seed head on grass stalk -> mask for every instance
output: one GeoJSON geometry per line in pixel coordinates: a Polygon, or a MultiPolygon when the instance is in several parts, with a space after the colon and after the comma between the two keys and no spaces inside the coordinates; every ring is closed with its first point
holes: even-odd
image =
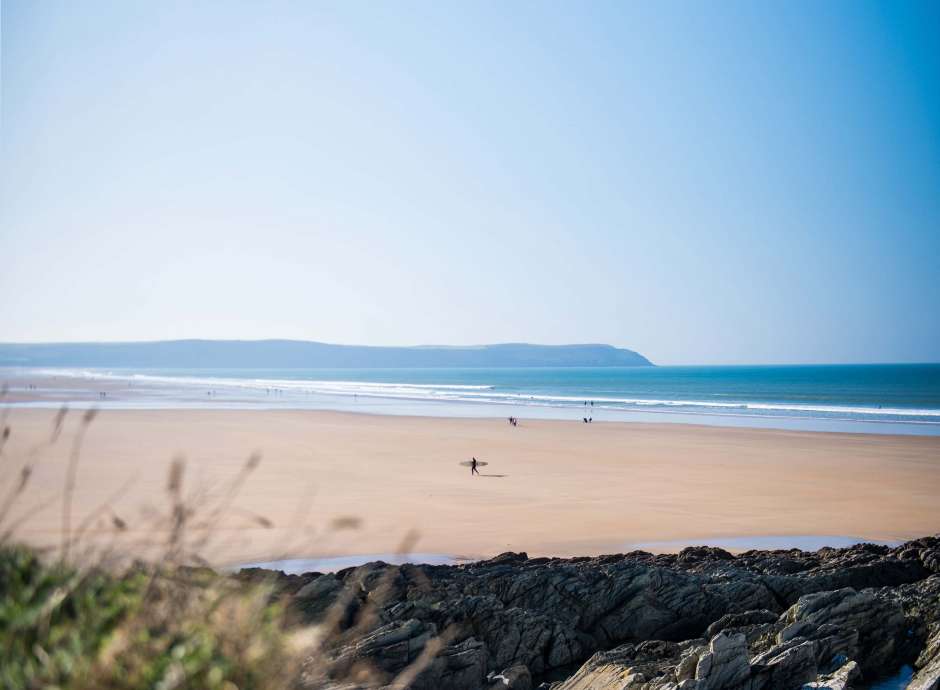
{"type": "Polygon", "coordinates": [[[75,437],[67,466],[62,513],[62,542],[60,554],[60,559],[64,562],[68,561],[71,544],[72,501],[76,483],[76,474],[82,446],[85,437],[86,431],[97,415],[97,409],[91,406],[82,416],[80,425],[75,437]]]}
{"type": "MultiPolygon", "coordinates": [[[[248,528],[274,528],[269,517],[233,506],[241,487],[260,462],[260,454],[252,453],[218,500],[184,494],[185,459],[173,458],[166,477],[167,508],[131,525],[113,508],[127,484],[80,520],[73,516],[72,507],[84,437],[96,414],[93,409],[82,415],[70,449],[63,492],[63,539],[57,561],[43,562],[34,551],[8,543],[17,525],[8,528],[0,545],[0,686],[16,690],[55,686],[64,690],[130,690],[142,687],[259,690],[318,688],[353,681],[361,688],[389,682],[398,690],[409,687],[451,638],[450,629],[431,639],[415,660],[393,679],[365,660],[341,661],[343,645],[356,645],[356,636],[370,633],[390,595],[397,568],[389,567],[358,608],[357,620],[347,620],[350,602],[361,592],[360,581],[348,583],[318,627],[286,614],[290,601],[273,581],[247,582],[211,571],[198,550],[228,514],[249,520],[248,528]],[[127,557],[146,543],[162,549],[156,558],[127,567],[127,557]],[[99,539],[84,541],[88,530],[100,524],[99,539]],[[199,527],[198,539],[193,539],[193,527],[199,527]]],[[[361,519],[348,515],[332,519],[325,534],[338,534],[362,528],[361,519]]],[[[26,465],[12,484],[14,499],[28,489],[33,465],[26,465]]],[[[416,546],[417,533],[407,533],[396,552],[404,557],[416,546]]],[[[64,409],[53,424],[51,443],[62,433],[64,409]]]]}

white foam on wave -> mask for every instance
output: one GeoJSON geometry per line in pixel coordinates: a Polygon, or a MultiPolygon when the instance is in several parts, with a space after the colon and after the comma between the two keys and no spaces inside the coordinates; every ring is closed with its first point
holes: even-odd
{"type": "MultiPolygon", "coordinates": [[[[32,372],[37,375],[56,376],[131,382],[145,385],[242,390],[260,392],[275,390],[282,392],[339,396],[354,396],[423,401],[472,402],[503,405],[583,408],[585,396],[514,392],[499,392],[493,384],[442,384],[340,380],[323,380],[177,376],[85,370],[42,369],[32,372]]],[[[762,402],[693,400],[625,397],[593,397],[593,408],[599,409],[751,416],[813,416],[892,421],[896,420],[933,424],[940,423],[940,409],[762,402]]]]}
{"type": "Polygon", "coordinates": [[[439,389],[446,391],[472,391],[493,389],[493,385],[393,383],[334,380],[281,379],[184,376],[165,376],[149,374],[108,372],[88,370],[42,369],[34,371],[36,375],[160,384],[181,385],[204,387],[226,387],[265,390],[275,388],[285,390],[298,390],[302,391],[315,390],[325,392],[350,393],[396,391],[427,391],[431,393],[439,389]]]}

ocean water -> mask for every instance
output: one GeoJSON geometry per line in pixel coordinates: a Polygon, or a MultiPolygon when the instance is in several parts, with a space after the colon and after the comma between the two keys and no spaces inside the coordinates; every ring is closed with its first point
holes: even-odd
{"type": "MultiPolygon", "coordinates": [[[[691,423],[873,433],[940,434],[940,364],[891,364],[883,365],[713,366],[675,366],[628,368],[267,369],[35,370],[10,376],[13,388],[21,375],[40,376],[60,391],[58,398],[82,400],[79,390],[107,386],[108,398],[94,402],[104,407],[201,407],[334,409],[389,414],[539,418],[604,421],[671,421],[691,423]]],[[[39,400],[27,404],[52,404],[51,400],[39,400]]]]}

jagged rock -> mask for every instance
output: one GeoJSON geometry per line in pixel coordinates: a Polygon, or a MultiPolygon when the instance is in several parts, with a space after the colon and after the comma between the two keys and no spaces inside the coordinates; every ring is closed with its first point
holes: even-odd
{"type": "Polygon", "coordinates": [[[843,665],[835,672],[810,683],[803,685],[803,690],[850,690],[855,682],[861,678],[861,671],[857,663],[853,661],[849,661],[843,665]]]}
{"type": "Polygon", "coordinates": [[[784,617],[787,625],[777,636],[778,642],[785,642],[797,637],[812,637],[828,643],[820,645],[820,662],[825,663],[835,655],[840,653],[850,658],[858,657],[864,671],[878,671],[889,667],[904,629],[905,621],[903,610],[897,603],[865,593],[846,588],[840,590],[810,594],[803,597],[787,611],[784,617]]]}
{"type": "MultiPolygon", "coordinates": [[[[422,672],[410,687],[416,690],[444,688],[451,688],[455,690],[476,690],[484,686],[487,660],[484,645],[472,637],[460,643],[446,647],[436,655],[428,668],[422,672]]],[[[528,690],[527,686],[519,685],[519,690],[528,690]]]]}
{"type": "MultiPolygon", "coordinates": [[[[915,666],[917,670],[908,686],[908,690],[940,690],[940,626],[929,639],[923,651],[916,661],[915,666]]],[[[940,601],[938,601],[938,609],[940,609],[940,601]]]]}
{"type": "Polygon", "coordinates": [[[664,670],[675,666],[683,660],[683,653],[690,659],[698,659],[698,654],[691,654],[680,644],[654,641],[636,645],[624,645],[608,652],[602,652],[594,655],[570,678],[556,686],[551,690],[631,690],[645,688],[650,680],[669,683],[673,677],[664,674],[664,670]]]}
{"type": "Polygon", "coordinates": [[[549,674],[581,666],[557,687],[568,690],[641,688],[645,690],[759,690],[816,683],[849,684],[853,660],[869,675],[910,662],[927,688],[937,675],[940,617],[940,537],[928,537],[893,548],[870,544],[808,553],[799,551],[750,551],[736,556],[720,549],[693,547],[675,555],[640,552],[591,558],[530,558],[524,553],[506,553],[484,562],[452,566],[369,564],[325,576],[245,573],[244,578],[273,577],[276,590],[305,621],[329,618],[340,629],[336,648],[329,650],[338,670],[359,663],[372,665],[387,682],[416,658],[430,640],[444,634],[448,643],[416,679],[414,688],[452,687],[470,690],[489,688],[487,678],[524,665],[535,685],[549,674]]]}
{"type": "Polygon", "coordinates": [[[688,646],[671,643],[645,643],[639,646],[628,645],[593,656],[574,676],[552,690],[774,690],[778,688],[797,688],[817,678],[814,643],[806,640],[795,640],[779,645],[749,661],[749,651],[744,634],[729,635],[723,632],[712,638],[706,647],[695,642],[688,646]]]}
{"type": "Polygon", "coordinates": [[[677,562],[681,564],[692,564],[707,561],[727,561],[734,560],[734,556],[721,548],[704,546],[693,546],[682,549],[678,555],[677,562]]]}
{"type": "Polygon", "coordinates": [[[532,686],[532,679],[528,668],[523,665],[517,665],[504,670],[500,673],[489,676],[487,680],[490,684],[490,690],[531,690],[532,686]]]}
{"type": "Polygon", "coordinates": [[[775,613],[765,609],[741,613],[727,614],[709,626],[705,632],[706,637],[710,638],[722,631],[740,631],[749,630],[762,624],[771,624],[777,622],[779,616],[775,613]]]}
{"type": "MultiPolygon", "coordinates": [[[[914,651],[908,656],[915,656],[913,663],[915,673],[908,687],[917,690],[940,690],[940,575],[935,575],[921,582],[905,586],[883,594],[892,595],[903,605],[909,623],[910,648],[914,651]]],[[[916,542],[928,542],[932,540],[924,539],[916,542]]]]}
{"type": "Polygon", "coordinates": [[[750,675],[746,637],[742,634],[728,635],[722,631],[710,641],[708,651],[700,656],[696,665],[695,676],[697,683],[697,690],[716,690],[735,687],[743,683],[750,675]]]}
{"type": "Polygon", "coordinates": [[[936,574],[940,574],[940,535],[936,536],[926,537],[910,541],[902,545],[895,550],[901,560],[911,560],[918,561],[930,572],[936,574]]]}
{"type": "MultiPolygon", "coordinates": [[[[341,648],[336,656],[332,672],[339,677],[345,676],[358,663],[366,662],[373,667],[372,675],[387,681],[401,673],[417,662],[419,656],[429,641],[435,638],[437,632],[434,628],[414,619],[399,623],[388,624],[350,645],[341,648]]],[[[431,690],[444,687],[456,690],[477,690],[485,685],[486,652],[483,644],[471,637],[458,643],[443,647],[420,672],[409,687],[418,690],[431,690]]]]}
{"type": "Polygon", "coordinates": [[[677,683],[694,679],[698,662],[703,650],[697,647],[692,647],[683,654],[675,668],[674,672],[675,678],[677,683]]]}
{"type": "Polygon", "coordinates": [[[293,605],[296,611],[300,611],[307,619],[317,619],[333,606],[344,585],[338,578],[331,574],[327,574],[316,578],[303,585],[293,596],[293,605]]]}
{"type": "Polygon", "coordinates": [[[427,643],[437,632],[432,625],[426,624],[416,619],[410,619],[405,621],[388,623],[360,639],[342,651],[340,657],[350,660],[369,659],[385,671],[394,672],[400,671],[415,659],[427,643]]]}
{"type": "Polygon", "coordinates": [[[797,638],[776,647],[754,658],[750,667],[751,681],[748,690],[757,690],[781,688],[795,688],[817,678],[816,652],[814,642],[797,638]]]}

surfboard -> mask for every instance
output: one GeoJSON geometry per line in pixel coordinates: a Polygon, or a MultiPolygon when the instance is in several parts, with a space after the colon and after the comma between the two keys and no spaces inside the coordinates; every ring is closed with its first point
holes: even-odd
{"type": "MultiPolygon", "coordinates": [[[[462,466],[464,466],[468,467],[472,466],[472,461],[465,461],[458,463],[462,466]]],[[[477,467],[480,467],[488,465],[488,463],[484,461],[477,461],[477,467]]]]}

